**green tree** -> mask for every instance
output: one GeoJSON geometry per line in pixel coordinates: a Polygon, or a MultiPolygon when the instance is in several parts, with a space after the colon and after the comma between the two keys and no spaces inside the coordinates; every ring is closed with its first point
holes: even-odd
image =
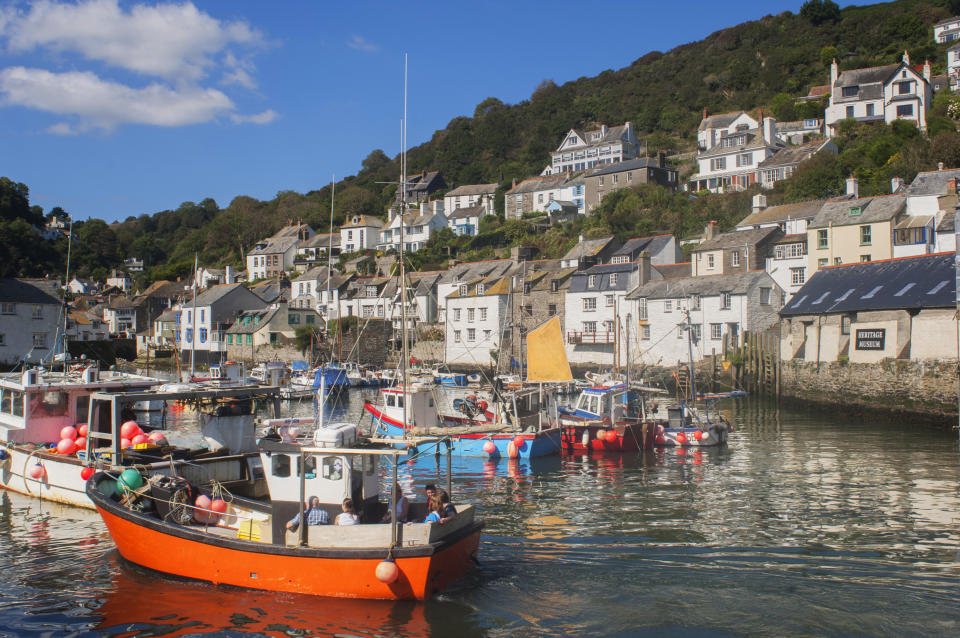
{"type": "Polygon", "coordinates": [[[797,117],[794,99],[789,95],[785,93],[779,93],[771,99],[771,107],[774,117],[779,121],[795,121],[797,117]]]}
{"type": "Polygon", "coordinates": [[[820,25],[826,22],[839,22],[841,15],[839,6],[831,0],[808,0],[801,6],[800,15],[808,20],[815,25],[820,25]]]}
{"type": "Polygon", "coordinates": [[[832,64],[833,61],[837,59],[839,54],[838,50],[835,46],[829,45],[822,48],[820,52],[820,61],[823,66],[829,68],[832,64]]]}

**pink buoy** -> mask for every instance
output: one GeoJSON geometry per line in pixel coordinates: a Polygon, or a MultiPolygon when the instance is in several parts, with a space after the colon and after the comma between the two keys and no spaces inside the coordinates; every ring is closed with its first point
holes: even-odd
{"type": "Polygon", "coordinates": [[[76,450],[79,451],[84,451],[86,448],[86,437],[79,437],[75,440],[76,450]]]}
{"type": "Polygon", "coordinates": [[[511,440],[507,447],[507,454],[510,459],[517,459],[519,452],[517,446],[515,442],[511,440]]]}
{"type": "Polygon", "coordinates": [[[62,455],[69,455],[73,454],[76,450],[76,445],[74,439],[64,438],[58,443],[57,448],[57,452],[62,455]]]}
{"type": "Polygon", "coordinates": [[[194,500],[194,506],[199,509],[194,510],[194,518],[197,522],[205,524],[210,522],[210,514],[209,510],[212,503],[211,499],[205,495],[201,494],[194,500]]]}
{"type": "Polygon", "coordinates": [[[225,514],[228,508],[228,504],[223,500],[218,498],[211,501],[210,509],[218,514],[225,514]]]}
{"type": "Polygon", "coordinates": [[[676,440],[679,445],[683,445],[687,442],[687,438],[685,434],[682,432],[678,432],[676,436],[676,440]]]}
{"type": "Polygon", "coordinates": [[[77,438],[78,434],[77,429],[72,426],[66,426],[61,429],[60,434],[60,439],[68,439],[73,440],[77,438]]]}
{"type": "Polygon", "coordinates": [[[135,436],[131,439],[131,444],[136,445],[145,444],[149,442],[149,437],[142,433],[135,436]]]}
{"type": "Polygon", "coordinates": [[[78,436],[82,437],[86,437],[88,433],[88,426],[85,422],[84,424],[79,424],[77,427],[78,436]]]}
{"type": "Polygon", "coordinates": [[[124,449],[131,447],[132,444],[129,438],[121,438],[120,446],[124,449]]]}
{"type": "Polygon", "coordinates": [[[38,480],[44,476],[45,472],[45,468],[40,463],[36,463],[28,469],[28,473],[31,478],[38,480]]]}
{"type": "Polygon", "coordinates": [[[166,438],[162,433],[158,431],[154,431],[147,435],[148,439],[151,443],[157,443],[166,438]]]}
{"type": "Polygon", "coordinates": [[[396,564],[391,558],[380,562],[376,568],[376,577],[381,583],[390,584],[396,581],[399,576],[399,569],[396,564]]]}
{"type": "Polygon", "coordinates": [[[138,434],[142,433],[140,427],[136,422],[132,421],[126,421],[121,426],[120,433],[122,438],[131,439],[138,434]]]}
{"type": "Polygon", "coordinates": [[[486,454],[491,455],[495,453],[497,448],[494,442],[487,440],[483,446],[483,450],[486,454]]]}
{"type": "Polygon", "coordinates": [[[84,467],[81,471],[80,475],[81,475],[82,480],[87,481],[95,472],[94,468],[90,467],[84,467]]]}
{"type": "Polygon", "coordinates": [[[657,445],[664,445],[665,443],[665,438],[662,434],[658,434],[656,437],[655,441],[657,445]]]}

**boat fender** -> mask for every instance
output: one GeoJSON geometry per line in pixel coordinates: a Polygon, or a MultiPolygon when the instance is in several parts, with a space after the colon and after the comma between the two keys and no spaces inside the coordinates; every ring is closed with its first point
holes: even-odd
{"type": "Polygon", "coordinates": [[[507,447],[507,454],[510,459],[515,459],[519,456],[519,451],[517,446],[515,442],[511,440],[507,447]]]}
{"type": "Polygon", "coordinates": [[[29,476],[34,479],[39,480],[43,477],[45,473],[45,469],[43,465],[38,461],[33,465],[31,466],[28,472],[29,476]]]}
{"type": "Polygon", "coordinates": [[[617,441],[619,437],[615,430],[612,429],[605,432],[604,440],[609,443],[613,443],[617,441]]]}
{"type": "Polygon", "coordinates": [[[484,443],[483,448],[484,452],[489,455],[493,455],[497,451],[496,444],[492,441],[489,440],[484,443]]]}
{"type": "Polygon", "coordinates": [[[484,400],[480,400],[476,402],[476,407],[481,411],[486,411],[488,406],[488,403],[484,400]]]}
{"type": "Polygon", "coordinates": [[[375,572],[376,577],[381,583],[390,584],[396,581],[399,576],[399,569],[392,558],[388,558],[378,563],[375,572]]]}
{"type": "Polygon", "coordinates": [[[95,471],[93,467],[85,467],[81,469],[80,475],[82,480],[86,481],[93,475],[95,471]]]}
{"type": "Polygon", "coordinates": [[[703,432],[701,430],[697,430],[694,434],[694,438],[698,441],[702,440],[703,436],[703,432]]]}
{"type": "Polygon", "coordinates": [[[682,432],[678,432],[676,436],[676,440],[679,445],[683,445],[687,442],[687,438],[685,434],[682,432]]]}
{"type": "Polygon", "coordinates": [[[582,439],[582,444],[585,448],[589,446],[590,438],[590,433],[588,429],[583,430],[582,439]]]}

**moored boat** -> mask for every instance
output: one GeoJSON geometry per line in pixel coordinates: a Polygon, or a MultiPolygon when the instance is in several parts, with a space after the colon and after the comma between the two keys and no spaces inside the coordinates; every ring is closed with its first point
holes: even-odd
{"type": "MultiPolygon", "coordinates": [[[[220,584],[271,591],[339,597],[382,599],[427,599],[463,576],[475,561],[483,524],[470,504],[457,504],[457,515],[443,524],[382,522],[385,511],[396,511],[397,464],[407,452],[357,437],[353,424],[337,424],[317,429],[314,440],[305,442],[278,437],[265,437],[258,445],[270,497],[263,499],[223,496],[215,485],[194,485],[182,480],[156,476],[117,477],[106,472],[94,475],[87,485],[87,493],[101,515],[122,557],[134,563],[167,574],[220,584]],[[356,504],[361,523],[350,525],[298,525],[295,532],[288,530],[293,517],[309,521],[303,502],[309,497],[332,518],[347,497],[356,504]],[[394,471],[390,502],[380,501],[377,459],[390,458],[394,471]]],[[[419,520],[426,516],[422,503],[409,503],[408,517],[419,520]]]]}

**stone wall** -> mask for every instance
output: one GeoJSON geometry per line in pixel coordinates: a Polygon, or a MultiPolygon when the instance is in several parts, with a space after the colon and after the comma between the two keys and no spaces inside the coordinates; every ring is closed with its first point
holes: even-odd
{"type": "Polygon", "coordinates": [[[846,363],[836,362],[816,364],[797,361],[783,361],[781,368],[781,396],[820,404],[841,406],[848,411],[850,407],[924,416],[935,419],[957,420],[957,361],[926,360],[916,361],[885,359],[877,363],[846,363]]]}

